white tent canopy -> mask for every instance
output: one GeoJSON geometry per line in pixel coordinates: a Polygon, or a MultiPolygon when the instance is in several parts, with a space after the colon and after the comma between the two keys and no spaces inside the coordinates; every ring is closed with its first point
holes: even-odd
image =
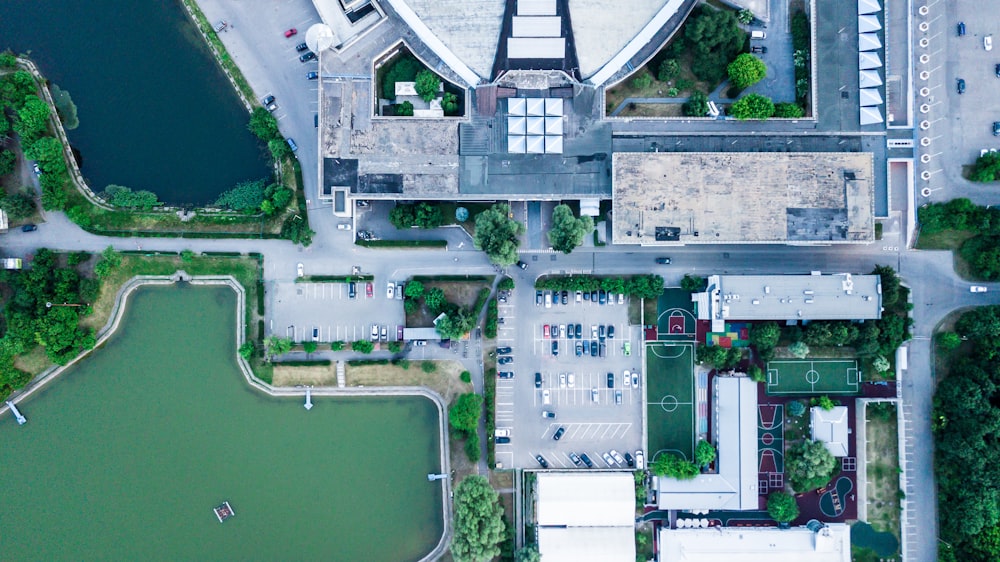
{"type": "Polygon", "coordinates": [[[544,105],[545,100],[541,98],[526,98],[526,114],[529,116],[545,116],[544,105]]]}
{"type": "Polygon", "coordinates": [[[883,85],[883,82],[878,72],[873,70],[861,70],[859,73],[859,82],[861,88],[872,88],[883,85]]]}
{"type": "Polygon", "coordinates": [[[517,115],[508,115],[507,122],[508,120],[508,134],[513,135],[524,135],[526,130],[526,121],[525,117],[517,115]]]}
{"type": "Polygon", "coordinates": [[[527,116],[526,134],[531,135],[541,135],[545,134],[545,121],[543,117],[527,116]]]}
{"type": "Polygon", "coordinates": [[[526,152],[530,154],[543,154],[545,151],[544,136],[527,136],[526,139],[526,152]]]}
{"type": "Polygon", "coordinates": [[[563,98],[545,98],[545,116],[563,116],[563,98]]]}
{"type": "Polygon", "coordinates": [[[860,15],[858,19],[859,23],[859,32],[862,33],[873,32],[882,29],[882,27],[877,16],[873,15],[860,15]]]}
{"type": "Polygon", "coordinates": [[[522,154],[526,152],[526,137],[521,135],[510,135],[508,138],[508,153],[520,153],[522,154]]]}
{"type": "Polygon", "coordinates": [[[882,61],[877,53],[865,52],[861,52],[859,55],[859,66],[861,70],[866,70],[880,68],[882,67],[882,61]]]}
{"type": "Polygon", "coordinates": [[[561,154],[563,151],[563,136],[547,135],[545,138],[545,153],[552,154],[561,154]]]}
{"type": "Polygon", "coordinates": [[[545,134],[550,135],[563,135],[563,121],[562,117],[545,117],[545,134]]]}
{"type": "Polygon", "coordinates": [[[862,107],[880,105],[884,102],[877,88],[866,88],[860,90],[860,99],[859,103],[862,107]]]}
{"type": "Polygon", "coordinates": [[[878,0],[858,0],[858,14],[868,14],[875,13],[881,11],[881,7],[878,0]]]}
{"type": "Polygon", "coordinates": [[[860,125],[866,125],[875,124],[884,122],[880,110],[876,107],[861,107],[860,116],[860,125]]]}
{"type": "Polygon", "coordinates": [[[873,33],[861,33],[859,36],[859,51],[870,51],[880,49],[882,44],[877,34],[873,33]]]}
{"type": "Polygon", "coordinates": [[[524,116],[526,109],[526,100],[523,98],[510,98],[508,101],[508,114],[513,115],[517,115],[524,116]]]}

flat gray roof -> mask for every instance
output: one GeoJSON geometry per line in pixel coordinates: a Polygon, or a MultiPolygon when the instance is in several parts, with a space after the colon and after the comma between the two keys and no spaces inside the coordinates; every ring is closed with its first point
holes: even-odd
{"type": "Polygon", "coordinates": [[[854,275],[845,273],[830,275],[726,275],[709,277],[707,292],[707,307],[699,307],[699,319],[710,320],[715,324],[729,320],[866,320],[880,318],[882,305],[880,279],[879,275],[854,275]]]}
{"type": "Polygon", "coordinates": [[[661,245],[703,243],[870,243],[874,241],[873,191],[873,158],[871,153],[789,153],[773,152],[751,153],[722,152],[702,153],[614,153],[613,158],[613,243],[621,244],[661,245]]]}

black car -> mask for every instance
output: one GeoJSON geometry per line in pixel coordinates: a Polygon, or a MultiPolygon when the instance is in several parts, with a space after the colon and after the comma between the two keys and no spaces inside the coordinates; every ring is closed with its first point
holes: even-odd
{"type": "Polygon", "coordinates": [[[659,257],[655,260],[657,264],[670,264],[671,262],[671,258],[667,257],[659,257]]]}
{"type": "Polygon", "coordinates": [[[559,351],[558,347],[558,341],[552,341],[551,349],[553,357],[554,356],[558,356],[559,351]]]}
{"type": "Polygon", "coordinates": [[[598,344],[596,340],[592,340],[590,343],[590,353],[591,357],[596,357],[598,352],[598,344]]]}
{"type": "Polygon", "coordinates": [[[508,437],[496,437],[495,439],[495,443],[498,444],[509,444],[512,438],[508,437]]]}
{"type": "Polygon", "coordinates": [[[592,300],[591,299],[591,293],[589,292],[583,292],[583,300],[588,301],[592,300]]]}
{"type": "Polygon", "coordinates": [[[610,388],[614,388],[614,374],[612,373],[607,373],[607,387],[610,388]]]}
{"type": "Polygon", "coordinates": [[[1000,136],[1000,122],[994,122],[993,125],[993,135],[996,136],[1000,136]]]}
{"type": "Polygon", "coordinates": [[[355,282],[351,282],[350,284],[349,282],[349,298],[354,299],[356,298],[356,284],[355,282]]]}
{"type": "Polygon", "coordinates": [[[555,440],[560,440],[561,438],[565,432],[565,428],[560,426],[553,436],[554,441],[555,440]]]}
{"type": "Polygon", "coordinates": [[[584,464],[589,468],[593,468],[593,463],[591,459],[589,458],[587,454],[583,453],[580,457],[584,464]]]}
{"type": "Polygon", "coordinates": [[[1000,64],[996,64],[995,67],[995,74],[999,79],[1000,77],[1000,64]]]}
{"type": "Polygon", "coordinates": [[[542,377],[541,373],[536,372],[535,375],[535,387],[537,388],[541,388],[542,384],[542,377]]]}
{"type": "Polygon", "coordinates": [[[510,356],[504,356],[499,358],[497,362],[501,365],[505,365],[511,363],[514,359],[510,356]]]}
{"type": "Polygon", "coordinates": [[[964,36],[966,33],[966,26],[964,22],[959,22],[957,28],[958,36],[964,36]]]}
{"type": "Polygon", "coordinates": [[[29,232],[36,231],[38,227],[34,224],[29,224],[22,225],[22,229],[21,227],[22,232],[29,232]]]}
{"type": "Polygon", "coordinates": [[[542,455],[536,455],[535,458],[538,463],[544,468],[548,468],[549,464],[546,460],[542,455]]]}
{"type": "Polygon", "coordinates": [[[518,261],[517,264],[520,269],[525,270],[527,269],[528,265],[528,264],[522,261],[518,261]]]}
{"type": "Polygon", "coordinates": [[[542,304],[543,302],[543,296],[542,291],[536,291],[536,306],[542,304]]]}
{"type": "Polygon", "coordinates": [[[514,373],[509,371],[502,371],[498,372],[498,377],[504,379],[513,379],[514,377],[514,373]]]}
{"type": "Polygon", "coordinates": [[[606,335],[606,331],[605,325],[600,325],[599,328],[599,339],[603,341],[605,339],[606,335]]]}
{"type": "Polygon", "coordinates": [[[576,324],[575,327],[575,336],[578,340],[582,338],[582,325],[580,324],[576,324]]]}
{"type": "Polygon", "coordinates": [[[607,330],[607,338],[612,339],[614,339],[614,334],[615,330],[613,325],[608,325],[607,330]]]}
{"type": "Polygon", "coordinates": [[[966,84],[964,79],[958,79],[957,82],[957,90],[958,94],[962,94],[964,93],[966,88],[966,84]]]}
{"type": "Polygon", "coordinates": [[[607,295],[605,291],[603,289],[599,291],[599,304],[603,305],[606,304],[606,299],[607,295]]]}
{"type": "Polygon", "coordinates": [[[573,463],[577,466],[579,466],[583,463],[581,459],[576,453],[570,452],[569,457],[573,463]]]}
{"type": "Polygon", "coordinates": [[[513,351],[511,347],[499,347],[495,350],[498,355],[502,355],[509,354],[513,351]]]}
{"type": "Polygon", "coordinates": [[[307,51],[299,57],[300,62],[304,63],[312,60],[316,59],[316,54],[311,51],[307,51]]]}
{"type": "Polygon", "coordinates": [[[628,466],[630,467],[634,467],[635,463],[633,458],[627,451],[625,454],[624,452],[624,457],[628,466]]]}
{"type": "Polygon", "coordinates": [[[563,290],[561,294],[561,302],[564,306],[568,304],[568,292],[567,290],[563,290]]]}
{"type": "Polygon", "coordinates": [[[295,46],[295,50],[298,52],[303,52],[308,50],[308,45],[304,42],[295,46]]]}

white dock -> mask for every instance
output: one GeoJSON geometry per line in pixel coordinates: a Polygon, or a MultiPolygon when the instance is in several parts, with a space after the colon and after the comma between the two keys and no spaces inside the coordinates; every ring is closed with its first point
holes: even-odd
{"type": "Polygon", "coordinates": [[[311,387],[306,386],[305,402],[304,406],[307,411],[312,409],[313,405],[311,401],[311,387]]]}
{"type": "Polygon", "coordinates": [[[24,425],[26,422],[26,418],[20,413],[15,404],[10,401],[6,401],[6,405],[8,406],[15,417],[16,420],[19,425],[24,425]]]}
{"type": "Polygon", "coordinates": [[[432,481],[441,480],[448,478],[448,474],[429,474],[427,475],[428,481],[432,481]]]}

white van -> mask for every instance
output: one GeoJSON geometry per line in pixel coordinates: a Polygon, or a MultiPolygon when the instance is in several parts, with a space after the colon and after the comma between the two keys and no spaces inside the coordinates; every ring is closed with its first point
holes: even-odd
{"type": "Polygon", "coordinates": [[[766,39],[766,32],[759,30],[754,30],[752,31],[751,32],[751,40],[761,40],[766,39]]]}

